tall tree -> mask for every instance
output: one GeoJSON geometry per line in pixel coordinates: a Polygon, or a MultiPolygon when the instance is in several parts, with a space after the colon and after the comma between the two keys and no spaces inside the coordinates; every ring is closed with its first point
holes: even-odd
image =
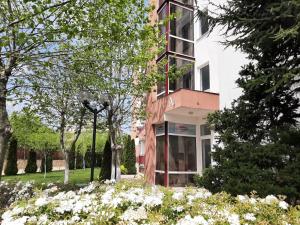
{"type": "Polygon", "coordinates": [[[10,141],[8,154],[7,159],[7,161],[6,166],[4,171],[5,175],[16,175],[18,172],[17,159],[17,155],[18,143],[16,138],[14,137],[12,137],[10,141]]]}
{"type": "Polygon", "coordinates": [[[143,96],[157,81],[156,70],[150,62],[154,60],[156,52],[154,48],[157,42],[157,33],[156,28],[149,25],[148,14],[151,8],[146,7],[143,0],[116,0],[102,6],[102,9],[93,14],[89,14],[89,20],[96,21],[90,29],[90,37],[86,39],[82,46],[83,51],[75,54],[74,59],[78,68],[78,72],[82,74],[82,82],[93,95],[93,101],[98,102],[103,101],[103,97],[109,103],[109,107],[107,111],[102,113],[102,117],[107,121],[107,127],[109,132],[112,154],[111,179],[119,180],[121,175],[120,166],[121,134],[122,127],[129,122],[133,102],[138,98],[143,96]],[[105,15],[109,15],[110,19],[104,21],[105,15]],[[84,74],[88,74],[88,80],[84,74]]]}
{"type": "Polygon", "coordinates": [[[300,60],[300,22],[299,18],[300,6],[299,1],[287,0],[283,1],[275,0],[263,1],[259,0],[254,3],[250,1],[242,0],[238,1],[230,1],[222,6],[211,5],[212,9],[220,14],[210,13],[211,30],[216,26],[224,26],[226,39],[225,44],[240,49],[246,54],[251,61],[241,69],[237,83],[244,93],[232,103],[232,107],[210,115],[209,120],[218,135],[217,138],[218,142],[212,155],[216,165],[206,171],[201,179],[201,184],[215,191],[225,190],[235,194],[246,193],[256,189],[261,195],[266,195],[271,192],[277,194],[285,194],[291,199],[299,198],[299,157],[300,153],[299,141],[291,141],[291,137],[297,137],[300,133],[298,126],[299,112],[299,99],[296,95],[299,90],[300,60]]]}
{"type": "Polygon", "coordinates": [[[0,1],[0,171],[2,171],[4,158],[11,133],[11,127],[8,119],[7,108],[7,98],[11,96],[12,91],[14,91],[19,87],[25,85],[22,76],[25,70],[30,70],[30,65],[38,64],[47,60],[47,58],[67,53],[59,48],[57,44],[73,37],[78,31],[78,21],[83,22],[84,6],[89,1],[81,0],[53,0],[55,1],[41,0],[37,1],[33,0],[8,0],[6,1],[0,1]]]}

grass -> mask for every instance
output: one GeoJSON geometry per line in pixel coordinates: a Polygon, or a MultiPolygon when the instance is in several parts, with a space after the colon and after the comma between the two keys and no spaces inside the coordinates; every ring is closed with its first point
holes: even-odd
{"type": "MultiPolygon", "coordinates": [[[[3,175],[2,180],[10,182],[14,182],[23,181],[23,182],[30,181],[34,180],[36,184],[49,183],[59,183],[63,184],[64,176],[64,171],[53,171],[55,172],[51,172],[47,173],[46,178],[44,178],[44,174],[42,173],[23,174],[12,176],[4,176],[3,175]]],[[[69,184],[86,184],[89,182],[90,178],[90,172],[91,170],[89,168],[84,170],[85,169],[70,170],[69,184]]],[[[100,171],[100,169],[99,168],[95,168],[94,174],[94,178],[96,181],[99,175],[100,171]]]]}

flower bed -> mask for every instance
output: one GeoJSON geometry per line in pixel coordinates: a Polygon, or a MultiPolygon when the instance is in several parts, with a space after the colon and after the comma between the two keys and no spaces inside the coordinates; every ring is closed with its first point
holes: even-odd
{"type": "Polygon", "coordinates": [[[15,224],[116,224],[123,225],[128,224],[132,225],[137,224],[165,224],[192,225],[227,224],[237,225],[240,224],[300,224],[300,211],[299,207],[291,207],[280,197],[278,198],[272,195],[262,198],[255,196],[241,196],[233,197],[225,193],[212,194],[208,191],[204,189],[194,188],[170,189],[159,187],[144,186],[142,182],[133,182],[123,181],[117,184],[110,182],[106,184],[92,183],[88,186],[75,191],[60,191],[56,186],[52,186],[44,190],[36,191],[33,197],[24,200],[20,199],[13,203],[2,215],[2,225],[15,224]]]}

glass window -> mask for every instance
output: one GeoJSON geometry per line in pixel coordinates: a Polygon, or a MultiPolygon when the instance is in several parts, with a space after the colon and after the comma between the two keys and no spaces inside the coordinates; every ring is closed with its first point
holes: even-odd
{"type": "Polygon", "coordinates": [[[190,40],[194,40],[193,21],[193,11],[174,4],[170,4],[170,13],[175,17],[171,19],[170,24],[170,33],[175,36],[190,40]]]}
{"type": "Polygon", "coordinates": [[[177,136],[170,135],[169,138],[169,170],[172,171],[196,171],[197,169],[196,156],[196,139],[195,137],[191,137],[177,136]]]}
{"type": "Polygon", "coordinates": [[[204,9],[200,15],[199,19],[200,25],[200,36],[204,35],[209,29],[208,18],[208,9],[204,9]]]}
{"type": "Polygon", "coordinates": [[[181,187],[195,183],[194,182],[194,178],[195,174],[169,174],[169,185],[172,186],[176,187],[181,187]]]}
{"type": "Polygon", "coordinates": [[[168,132],[171,134],[184,135],[196,135],[196,126],[194,125],[189,124],[173,123],[169,122],[168,132]]]}
{"type": "Polygon", "coordinates": [[[160,170],[164,171],[165,167],[164,169],[164,140],[165,136],[157,136],[156,139],[156,170],[160,170]]]}
{"type": "Polygon", "coordinates": [[[211,139],[203,139],[201,142],[202,148],[202,152],[203,160],[202,158],[203,164],[203,168],[206,168],[210,166],[211,164],[211,139]]]}
{"type": "Polygon", "coordinates": [[[155,184],[158,185],[164,185],[164,173],[157,173],[156,171],[155,176],[155,184]]]}
{"type": "Polygon", "coordinates": [[[170,51],[181,54],[193,57],[194,55],[194,44],[191,42],[185,41],[172,37],[170,37],[170,47],[169,45],[170,51]]]}
{"type": "Polygon", "coordinates": [[[163,59],[158,62],[158,72],[157,70],[158,74],[162,77],[162,79],[157,85],[157,95],[161,95],[164,96],[161,94],[165,93],[166,89],[165,86],[166,88],[165,79],[166,74],[165,71],[166,70],[165,67],[167,62],[165,56],[163,59]]]}
{"type": "Polygon", "coordinates": [[[211,131],[208,124],[202,124],[204,125],[200,125],[200,132],[201,136],[211,135],[211,131]]]}
{"type": "Polygon", "coordinates": [[[144,156],[145,154],[145,142],[144,141],[140,141],[140,156],[144,156]]]}
{"type": "Polygon", "coordinates": [[[176,90],[181,88],[190,89],[194,89],[194,63],[193,61],[185,60],[180,58],[170,57],[169,61],[170,61],[169,65],[170,65],[169,75],[170,79],[169,86],[169,90],[175,91],[176,90]]]}
{"type": "Polygon", "coordinates": [[[165,133],[165,124],[163,123],[161,124],[159,124],[155,126],[156,131],[156,135],[164,135],[165,133]]]}
{"type": "Polygon", "coordinates": [[[201,91],[205,91],[210,89],[210,76],[209,65],[207,65],[203,67],[200,70],[200,76],[201,78],[200,77],[201,83],[201,91]]]}
{"type": "Polygon", "coordinates": [[[176,1],[186,5],[194,6],[193,5],[194,0],[176,0],[176,1]]]}

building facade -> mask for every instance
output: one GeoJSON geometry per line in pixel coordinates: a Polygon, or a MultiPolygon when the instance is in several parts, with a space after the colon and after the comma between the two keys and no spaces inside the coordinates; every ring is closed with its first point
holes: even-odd
{"type": "Polygon", "coordinates": [[[247,62],[244,55],[232,48],[226,48],[220,43],[224,37],[221,34],[221,28],[216,27],[212,33],[208,34],[208,23],[206,14],[213,10],[207,1],[198,0],[197,5],[204,12],[200,19],[195,17],[195,0],[151,0],[152,4],[156,6],[150,19],[160,22],[160,34],[166,41],[166,45],[163,51],[158,55],[156,60],[165,76],[165,82],[159,84],[146,96],[147,105],[146,109],[148,116],[146,121],[134,121],[132,134],[135,139],[137,162],[140,171],[144,173],[148,182],[168,186],[184,186],[191,183],[195,174],[201,174],[203,170],[214,162],[210,155],[214,141],[214,133],[206,126],[207,114],[226,107],[230,107],[231,102],[242,93],[236,86],[235,81],[241,66],[247,62]],[[176,79],[177,73],[183,74],[176,79]],[[165,19],[171,17],[170,21],[165,19]]]}

